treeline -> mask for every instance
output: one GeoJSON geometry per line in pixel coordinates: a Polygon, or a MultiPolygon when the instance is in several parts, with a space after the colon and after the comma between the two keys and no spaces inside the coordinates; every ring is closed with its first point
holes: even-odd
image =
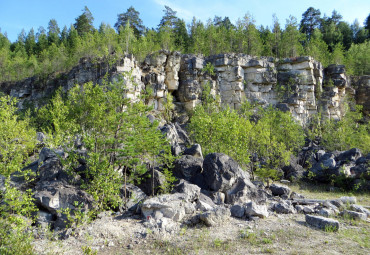
{"type": "Polygon", "coordinates": [[[46,76],[52,73],[64,72],[77,64],[80,58],[86,57],[111,61],[127,53],[132,53],[141,61],[146,55],[162,49],[180,51],[184,53],[200,53],[207,55],[230,52],[243,53],[256,56],[272,56],[278,58],[294,57],[301,55],[309,55],[322,62],[324,66],[332,63],[345,64],[350,74],[361,75],[370,73],[370,37],[369,33],[370,25],[370,13],[362,27],[356,19],[351,25],[342,20],[342,16],[334,10],[331,16],[321,16],[320,10],[310,7],[303,14],[300,22],[294,17],[290,16],[284,28],[280,24],[277,18],[274,14],[272,27],[257,26],[252,16],[248,14],[233,24],[227,16],[223,18],[216,16],[205,23],[194,18],[189,25],[176,16],[176,11],[165,5],[164,14],[157,28],[146,28],[140,18],[140,13],[132,7],[128,8],[126,12],[119,14],[114,28],[107,24],[103,23],[96,29],[93,25],[93,15],[86,6],[82,14],[76,18],[73,25],[60,29],[55,19],[50,20],[47,29],[40,27],[36,33],[33,28],[27,33],[23,29],[16,42],[10,42],[4,34],[0,33],[0,82],[18,80],[35,75],[46,76]]]}

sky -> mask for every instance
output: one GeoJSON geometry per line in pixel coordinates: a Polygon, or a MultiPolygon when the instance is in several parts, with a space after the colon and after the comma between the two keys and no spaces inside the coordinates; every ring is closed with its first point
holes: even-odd
{"type": "Polygon", "coordinates": [[[14,42],[23,28],[27,32],[33,27],[36,33],[38,29],[42,25],[46,30],[50,19],[55,19],[61,29],[65,26],[69,27],[82,12],[85,5],[89,8],[94,18],[94,26],[98,28],[102,22],[109,24],[113,26],[117,20],[117,15],[126,12],[129,7],[133,6],[136,10],[140,12],[140,17],[146,27],[153,28],[157,27],[164,13],[164,6],[167,5],[177,12],[178,17],[184,19],[187,24],[191,22],[192,18],[194,17],[205,22],[210,18],[212,19],[216,16],[227,17],[234,23],[238,18],[242,18],[247,13],[251,14],[254,18],[257,25],[272,26],[272,15],[275,13],[282,27],[284,27],[286,19],[291,15],[295,17],[300,21],[304,12],[310,7],[320,10],[322,15],[330,16],[334,9],[342,15],[344,20],[351,24],[357,19],[362,26],[364,21],[370,12],[370,0],[0,0],[0,30],[3,35],[6,31],[9,40],[14,42]]]}

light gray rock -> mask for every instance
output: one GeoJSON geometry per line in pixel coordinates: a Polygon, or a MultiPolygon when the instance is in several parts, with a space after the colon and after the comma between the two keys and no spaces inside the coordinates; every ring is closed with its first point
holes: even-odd
{"type": "Polygon", "coordinates": [[[196,203],[196,208],[201,211],[205,212],[206,211],[211,211],[214,207],[207,203],[203,201],[199,200],[196,203]]]}
{"type": "Polygon", "coordinates": [[[307,224],[326,231],[338,231],[338,230],[340,226],[338,221],[333,219],[320,216],[317,216],[306,214],[305,219],[307,224]]]}
{"type": "Polygon", "coordinates": [[[37,212],[36,221],[36,225],[42,228],[46,229],[52,225],[53,221],[53,214],[50,213],[50,212],[42,210],[40,210],[37,212]]]}
{"type": "Polygon", "coordinates": [[[175,193],[173,194],[166,194],[151,198],[144,201],[141,206],[141,211],[144,217],[148,219],[148,216],[152,217],[156,219],[160,219],[161,217],[165,217],[177,222],[180,222],[184,218],[186,214],[185,207],[190,207],[185,204],[191,202],[187,201],[188,197],[182,193],[175,193]]]}
{"type": "Polygon", "coordinates": [[[93,208],[93,197],[82,190],[73,186],[64,184],[60,182],[54,182],[52,183],[46,182],[37,186],[34,196],[36,205],[40,208],[42,208],[54,216],[52,217],[57,219],[53,223],[54,228],[58,229],[62,229],[66,227],[68,223],[68,218],[67,220],[66,214],[60,212],[61,208],[62,209],[70,208],[72,215],[75,211],[79,211],[86,212],[93,208]]]}
{"type": "Polygon", "coordinates": [[[304,206],[303,208],[303,212],[306,214],[311,214],[315,212],[315,211],[312,207],[308,206],[304,206]]]}
{"type": "Polygon", "coordinates": [[[197,185],[191,184],[183,180],[181,180],[179,184],[177,184],[174,188],[173,193],[181,193],[185,195],[186,197],[186,201],[192,202],[199,199],[201,190],[197,185]]]}
{"type": "Polygon", "coordinates": [[[367,218],[368,217],[370,216],[370,210],[367,209],[360,205],[352,204],[350,207],[351,210],[354,211],[367,214],[367,218]]]}
{"type": "Polygon", "coordinates": [[[318,210],[318,214],[325,217],[329,217],[334,214],[332,210],[327,208],[320,208],[322,209],[318,210]]]}
{"type": "Polygon", "coordinates": [[[195,144],[190,147],[191,148],[186,148],[183,153],[183,155],[190,155],[196,158],[204,159],[203,158],[203,156],[201,146],[199,144],[195,144]]]}
{"type": "Polygon", "coordinates": [[[268,217],[269,214],[268,213],[267,206],[263,204],[259,205],[252,201],[250,202],[245,204],[245,215],[249,217],[258,216],[256,217],[264,218],[268,217]]]}
{"type": "Polygon", "coordinates": [[[343,210],[341,213],[341,216],[352,219],[356,220],[360,220],[365,221],[367,220],[367,215],[368,214],[359,212],[347,210],[343,210]]]}
{"type": "Polygon", "coordinates": [[[206,226],[210,227],[219,225],[223,223],[228,220],[231,215],[230,210],[224,207],[217,207],[212,210],[199,215],[200,216],[200,220],[205,223],[206,226]]]}
{"type": "Polygon", "coordinates": [[[339,198],[342,203],[345,204],[356,204],[357,200],[356,197],[352,197],[344,196],[339,198]]]}

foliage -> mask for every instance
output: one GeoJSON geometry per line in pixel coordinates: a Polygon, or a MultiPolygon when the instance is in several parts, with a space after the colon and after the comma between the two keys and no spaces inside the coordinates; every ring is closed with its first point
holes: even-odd
{"type": "Polygon", "coordinates": [[[362,119],[361,107],[357,106],[355,111],[348,110],[344,117],[340,120],[327,119],[321,126],[322,142],[326,149],[331,151],[336,150],[345,150],[349,148],[358,148],[365,154],[370,152],[370,126],[369,122],[361,123],[362,119]]]}
{"type": "MultiPolygon", "coordinates": [[[[265,179],[269,178],[276,179],[278,175],[277,169],[287,163],[292,153],[297,151],[299,147],[303,144],[303,131],[299,124],[294,122],[290,114],[281,112],[271,107],[264,109],[260,108],[257,112],[253,112],[253,107],[246,101],[238,112],[227,107],[223,108],[219,107],[206,91],[204,103],[196,107],[190,121],[189,128],[192,137],[197,143],[201,144],[204,154],[215,152],[221,152],[226,154],[238,161],[241,166],[250,170],[252,174],[256,173],[265,179]],[[252,121],[252,116],[258,121],[252,121]]],[[[210,90],[206,86],[205,91],[210,90]]]]}
{"type": "Polygon", "coordinates": [[[286,27],[282,29],[276,16],[273,14],[273,23],[270,28],[261,26],[257,27],[256,22],[251,14],[247,13],[233,25],[228,17],[217,17],[210,19],[205,23],[194,18],[191,23],[187,24],[176,16],[176,11],[165,5],[164,14],[157,29],[149,29],[144,26],[139,13],[132,5],[125,12],[118,15],[115,25],[116,31],[108,24],[102,23],[97,31],[93,26],[93,17],[89,9],[85,7],[82,14],[76,18],[76,22],[68,30],[66,26],[61,31],[55,19],[51,19],[48,25],[48,32],[41,26],[36,33],[32,28],[28,33],[23,29],[15,42],[11,43],[4,35],[0,33],[0,82],[7,81],[17,81],[35,75],[41,78],[45,78],[52,74],[66,72],[76,65],[81,58],[87,57],[97,61],[117,59],[125,53],[132,53],[141,61],[148,55],[163,48],[169,50],[176,50],[185,53],[198,53],[209,55],[230,52],[242,53],[258,56],[273,56],[278,58],[293,57],[303,54],[311,55],[326,66],[332,61],[336,63],[345,63],[350,66],[349,71],[356,75],[368,74],[368,69],[367,59],[369,31],[366,27],[368,22],[362,28],[357,20],[352,24],[342,21],[342,16],[334,11],[331,17],[321,17],[320,9],[308,8],[303,14],[300,22],[292,16],[287,20],[286,27]]]}
{"type": "Polygon", "coordinates": [[[137,39],[144,33],[145,28],[142,21],[139,16],[141,14],[132,6],[130,7],[129,7],[125,13],[118,14],[117,22],[116,22],[114,26],[118,32],[121,26],[124,27],[128,21],[130,25],[134,32],[137,39]]]}
{"type": "Polygon", "coordinates": [[[0,207],[0,254],[33,254],[33,249],[30,242],[33,240],[32,232],[28,230],[31,222],[29,219],[37,209],[34,204],[31,190],[23,192],[14,187],[10,187],[8,179],[5,183],[5,187],[6,191],[1,194],[2,200],[0,207]]]}
{"type": "Polygon", "coordinates": [[[209,74],[210,75],[215,75],[215,71],[214,67],[212,63],[208,62],[203,68],[202,71],[209,74]]]}
{"type": "Polygon", "coordinates": [[[7,176],[14,172],[19,170],[26,161],[29,155],[34,151],[36,144],[36,133],[34,128],[30,127],[29,118],[25,117],[22,121],[17,115],[16,99],[7,96],[0,96],[0,120],[1,118],[0,127],[0,174],[7,176]]]}
{"type": "Polygon", "coordinates": [[[70,152],[70,156],[64,164],[72,174],[78,174],[73,171],[76,166],[76,159],[79,155],[74,156],[74,140],[78,135],[88,151],[86,158],[87,166],[81,187],[94,197],[98,210],[116,208],[122,203],[119,190],[125,181],[132,182],[139,179],[148,169],[154,166],[166,166],[171,164],[172,159],[169,145],[157,128],[158,122],[151,123],[146,116],[151,108],[140,101],[135,103],[130,102],[126,97],[128,86],[132,86],[132,77],[128,74],[118,81],[113,83],[107,83],[102,86],[96,86],[91,83],[73,87],[66,96],[60,92],[55,95],[50,104],[39,110],[39,118],[46,124],[42,129],[50,135],[48,143],[53,147],[61,146],[70,152]]]}
{"type": "Polygon", "coordinates": [[[166,97],[163,106],[163,116],[164,118],[168,123],[171,122],[173,113],[171,112],[174,110],[173,97],[171,93],[169,91],[166,95],[166,97]]]}

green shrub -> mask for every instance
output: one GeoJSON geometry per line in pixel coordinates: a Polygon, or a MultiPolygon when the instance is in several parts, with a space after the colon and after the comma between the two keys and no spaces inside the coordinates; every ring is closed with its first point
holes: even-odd
{"type": "Polygon", "coordinates": [[[17,115],[17,102],[15,99],[8,96],[0,96],[0,168],[0,174],[7,176],[16,171],[19,171],[28,159],[29,155],[34,151],[36,144],[36,131],[29,124],[29,118],[19,119],[17,115]]]}
{"type": "Polygon", "coordinates": [[[304,135],[303,130],[299,124],[294,121],[289,113],[284,113],[272,107],[255,109],[246,101],[238,112],[227,108],[222,108],[218,106],[217,102],[206,93],[202,105],[197,106],[193,113],[188,126],[193,140],[201,145],[205,155],[209,153],[216,152],[224,153],[235,159],[244,168],[248,168],[252,174],[257,173],[264,179],[274,179],[278,178],[278,173],[277,169],[287,163],[293,153],[298,151],[304,140],[304,135]],[[260,161],[256,162],[251,161],[251,156],[256,158],[263,159],[264,165],[260,161]]]}
{"type": "MultiPolygon", "coordinates": [[[[132,82],[131,74],[126,74],[121,79],[113,83],[106,83],[100,86],[87,83],[82,86],[75,86],[65,95],[61,92],[57,93],[48,105],[39,110],[39,116],[46,124],[44,130],[50,138],[48,142],[51,147],[63,147],[71,154],[63,163],[70,174],[76,174],[74,170],[79,155],[75,154],[74,141],[75,137],[79,136],[87,149],[85,177],[81,186],[96,199],[96,210],[117,209],[122,203],[119,191],[125,181],[130,182],[137,181],[147,171],[148,167],[161,166],[165,167],[173,161],[169,144],[158,129],[158,122],[151,123],[146,116],[152,108],[140,101],[133,103],[126,98],[127,91],[126,86],[127,82],[132,82]]],[[[172,181],[169,174],[167,180],[172,181]]]]}

